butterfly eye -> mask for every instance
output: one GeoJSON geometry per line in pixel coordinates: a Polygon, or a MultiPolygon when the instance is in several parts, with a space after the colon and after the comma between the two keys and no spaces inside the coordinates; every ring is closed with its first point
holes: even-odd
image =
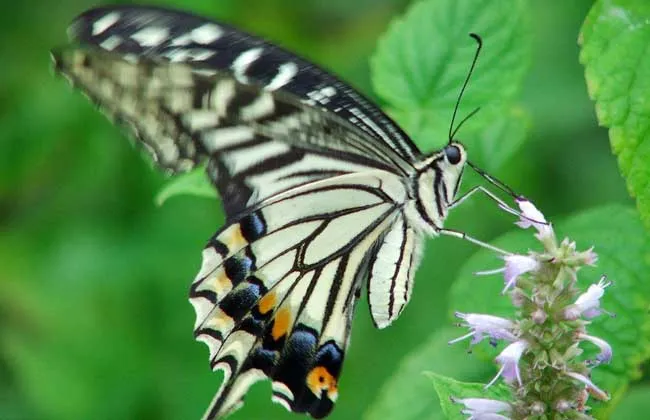
{"type": "Polygon", "coordinates": [[[461,153],[458,147],[454,145],[449,145],[445,147],[444,152],[446,156],[448,161],[453,165],[455,165],[459,163],[461,159],[461,153]]]}

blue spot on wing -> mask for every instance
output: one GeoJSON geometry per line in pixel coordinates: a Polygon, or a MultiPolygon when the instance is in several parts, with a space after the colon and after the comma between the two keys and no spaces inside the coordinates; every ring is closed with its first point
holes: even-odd
{"type": "Polygon", "coordinates": [[[225,273],[231,281],[234,287],[235,286],[240,283],[249,275],[250,271],[254,269],[254,264],[252,259],[245,255],[243,256],[233,256],[225,260],[223,264],[225,273]]]}
{"type": "Polygon", "coordinates": [[[263,218],[262,213],[258,211],[249,214],[245,216],[239,221],[240,229],[244,238],[250,243],[261,237],[266,234],[266,223],[263,218]]]}
{"type": "Polygon", "coordinates": [[[227,314],[235,320],[239,320],[244,317],[257,302],[260,298],[260,288],[258,285],[249,283],[247,287],[242,289],[234,290],[227,294],[219,305],[220,308],[227,314]]]}
{"type": "Polygon", "coordinates": [[[325,367],[334,377],[338,377],[340,373],[344,356],[343,352],[335,342],[328,342],[322,346],[317,353],[315,359],[315,365],[325,367]]]}

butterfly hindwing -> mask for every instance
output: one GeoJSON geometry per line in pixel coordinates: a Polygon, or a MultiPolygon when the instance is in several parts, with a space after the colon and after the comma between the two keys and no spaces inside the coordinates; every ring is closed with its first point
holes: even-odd
{"type": "Polygon", "coordinates": [[[367,292],[371,315],[374,323],[379,328],[384,328],[391,324],[401,313],[409,300],[413,289],[414,275],[420,261],[424,238],[410,226],[402,215],[396,221],[379,243],[377,252],[370,261],[367,292]]]}
{"type": "Polygon", "coordinates": [[[209,346],[211,367],[225,371],[226,377],[205,417],[212,418],[228,413],[238,407],[245,393],[254,382],[267,378],[273,380],[274,400],[297,412],[306,412],[315,417],[324,417],[332,408],[337,396],[337,384],[348,339],[354,304],[368,270],[368,263],[376,244],[399,212],[384,190],[391,182],[392,175],[384,173],[369,176],[349,175],[348,179],[326,180],[288,193],[261,207],[216,234],[204,251],[203,265],[192,287],[191,300],[197,315],[195,330],[196,338],[209,346]],[[353,216],[355,228],[343,233],[334,224],[353,216]],[[337,205],[338,212],[323,212],[321,209],[337,205]],[[300,207],[293,206],[297,200],[305,200],[300,207]]]}

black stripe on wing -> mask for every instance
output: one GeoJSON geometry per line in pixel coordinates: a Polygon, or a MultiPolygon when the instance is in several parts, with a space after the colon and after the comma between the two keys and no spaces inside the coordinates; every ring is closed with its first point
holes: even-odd
{"type": "Polygon", "coordinates": [[[321,68],[277,46],[225,24],[183,12],[162,8],[134,6],[108,6],[90,10],[77,17],[70,29],[69,36],[80,43],[95,46],[122,54],[130,54],[180,62],[202,63],[207,68],[229,71],[242,83],[257,83],[269,90],[280,89],[289,92],[310,104],[322,107],[338,115],[376,139],[386,144],[407,161],[414,162],[421,156],[417,148],[403,131],[386,115],[361,94],[321,68]]]}
{"type": "Polygon", "coordinates": [[[409,173],[409,165],[385,145],[368,136],[332,113],[302,103],[294,96],[283,91],[269,92],[255,86],[242,84],[220,70],[206,76],[201,70],[185,63],[158,62],[142,57],[131,58],[106,51],[83,48],[66,48],[52,52],[56,68],[113,119],[124,124],[144,145],[159,165],[174,172],[190,169],[201,161],[209,161],[208,174],[220,193],[229,220],[246,209],[282,191],[313,181],[352,172],[381,169],[403,176],[409,173]]]}
{"type": "Polygon", "coordinates": [[[296,412],[305,412],[316,418],[324,417],[331,411],[338,396],[338,380],[348,340],[353,310],[378,241],[390,224],[400,205],[391,201],[381,189],[381,183],[369,179],[357,179],[355,184],[345,185],[342,177],[326,181],[333,185],[307,186],[292,194],[288,193],[242,217],[219,231],[205,248],[202,267],[190,291],[190,299],[196,311],[195,335],[198,340],[208,344],[211,368],[224,370],[226,379],[205,414],[208,419],[222,416],[236,410],[252,383],[267,378],[273,380],[273,400],[296,412]],[[331,224],[355,215],[360,215],[345,233],[336,228],[335,246],[328,250],[326,235],[331,224]],[[317,251],[317,260],[306,264],[311,249],[317,251]]]}

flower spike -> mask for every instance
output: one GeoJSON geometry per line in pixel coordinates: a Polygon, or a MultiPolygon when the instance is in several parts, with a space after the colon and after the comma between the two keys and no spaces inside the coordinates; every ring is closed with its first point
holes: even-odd
{"type": "Polygon", "coordinates": [[[511,388],[513,401],[509,402],[480,398],[451,398],[455,402],[464,406],[461,412],[469,420],[520,420],[553,416],[557,413],[563,418],[592,420],[587,403],[590,395],[603,401],[609,399],[609,395],[590,380],[591,370],[612,360],[612,348],[604,339],[587,334],[591,318],[606,312],[601,306],[601,300],[611,283],[604,276],[581,294],[578,288],[578,272],[581,267],[596,264],[597,256],[592,247],[580,252],[576,242],[568,238],[558,241],[551,225],[540,211],[529,201],[520,197],[515,200],[521,210],[518,226],[525,229],[531,227],[535,230],[534,236],[542,244],[543,252],[504,252],[499,255],[504,261],[504,265],[496,270],[482,271],[474,274],[483,275],[499,273],[503,275],[504,287],[502,294],[511,290],[509,300],[514,307],[513,316],[509,319],[486,314],[456,312],[456,316],[463,321],[458,325],[469,328],[469,332],[450,341],[450,345],[469,338],[471,347],[487,338],[495,346],[498,340],[505,340],[506,346],[495,359],[499,371],[485,387],[490,387],[501,378],[511,388]],[[583,362],[581,344],[584,340],[600,348],[594,359],[583,362]]]}

